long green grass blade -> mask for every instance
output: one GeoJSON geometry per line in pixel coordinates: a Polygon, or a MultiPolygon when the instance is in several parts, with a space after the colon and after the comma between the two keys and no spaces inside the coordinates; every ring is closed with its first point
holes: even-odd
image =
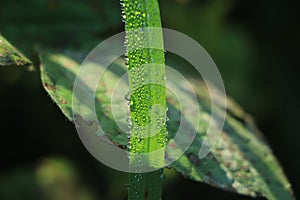
{"type": "MultiPolygon", "coordinates": [[[[167,109],[166,104],[165,78],[164,57],[164,53],[163,49],[146,48],[149,43],[154,40],[163,47],[162,31],[155,32],[147,27],[154,27],[161,28],[161,22],[159,10],[159,6],[157,0],[140,0],[136,1],[130,0],[125,0],[121,2],[123,11],[123,18],[125,22],[127,55],[128,59],[129,85],[130,91],[130,114],[132,126],[130,136],[130,164],[137,172],[141,169],[139,157],[139,153],[150,153],[165,147],[167,134],[166,127],[166,113],[167,109]],[[151,123],[158,122],[159,126],[151,126],[151,123]],[[147,129],[138,127],[151,127],[147,129]]],[[[159,169],[164,163],[164,150],[154,156],[150,156],[146,162],[152,167],[160,170],[143,174],[144,173],[130,175],[128,198],[131,200],[138,199],[151,199],[156,200],[161,198],[162,184],[163,180],[158,177],[163,176],[163,170],[159,169]]]]}

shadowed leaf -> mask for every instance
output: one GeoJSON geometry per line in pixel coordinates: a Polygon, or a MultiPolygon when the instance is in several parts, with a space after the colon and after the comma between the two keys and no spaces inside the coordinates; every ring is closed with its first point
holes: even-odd
{"type": "MultiPolygon", "coordinates": [[[[58,106],[65,116],[71,121],[73,121],[72,104],[72,93],[77,71],[79,68],[79,64],[72,59],[60,54],[45,54],[40,56],[41,62],[40,69],[42,82],[45,89],[52,99],[58,106]]],[[[109,102],[112,91],[110,84],[114,85],[118,80],[118,76],[113,73],[119,73],[118,71],[114,72],[107,71],[104,75],[103,82],[100,83],[96,94],[96,110],[99,122],[107,137],[116,144],[125,148],[128,143],[128,139],[125,133],[116,124],[112,119],[111,107],[109,102]]],[[[96,129],[95,123],[92,121],[86,120],[78,114],[80,112],[75,108],[73,111],[78,124],[81,124],[81,128],[88,128],[92,130],[96,129]]],[[[91,93],[90,89],[87,85],[84,89],[86,93],[91,93]]],[[[86,107],[85,113],[93,112],[86,107]]]]}
{"type": "Polygon", "coordinates": [[[25,65],[31,63],[26,57],[13,46],[2,36],[0,34],[0,66],[12,66],[10,65],[20,66],[25,65]]]}
{"type": "MultiPolygon", "coordinates": [[[[196,181],[207,183],[211,185],[225,190],[255,197],[266,197],[267,199],[282,200],[294,199],[291,189],[290,184],[286,178],[280,165],[269,147],[256,127],[251,117],[241,109],[232,100],[228,99],[228,111],[223,131],[221,137],[211,153],[203,159],[198,159],[198,154],[203,141],[210,118],[210,104],[207,91],[204,83],[198,80],[194,80],[192,84],[197,86],[197,95],[199,99],[199,107],[201,115],[197,134],[192,144],[180,159],[170,165],[186,177],[196,181]]],[[[54,101],[69,120],[73,121],[72,114],[72,93],[75,75],[80,66],[74,60],[60,54],[46,54],[41,57],[41,74],[44,87],[54,101]]],[[[110,96],[117,81],[127,71],[120,61],[114,65],[103,76],[103,82],[100,83],[96,93],[96,110],[99,122],[110,140],[122,148],[127,148],[128,140],[125,133],[117,126],[113,119],[110,104],[110,96]]],[[[193,127],[189,126],[190,122],[186,118],[181,119],[180,107],[176,100],[170,93],[167,97],[169,122],[167,126],[171,141],[178,128],[178,122],[186,123],[187,129],[193,129],[193,127]]],[[[81,116],[76,117],[88,126],[93,126],[93,122],[87,121],[81,116]]],[[[184,84],[177,83],[182,93],[176,96],[186,94],[184,84]]],[[[85,89],[90,90],[87,86],[85,89]]],[[[76,114],[76,107],[74,111],[76,114]]]]}

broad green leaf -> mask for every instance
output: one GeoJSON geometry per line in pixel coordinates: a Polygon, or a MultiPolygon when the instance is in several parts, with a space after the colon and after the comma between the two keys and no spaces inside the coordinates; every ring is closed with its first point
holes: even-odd
{"type": "Polygon", "coordinates": [[[0,34],[0,66],[8,66],[13,65],[20,66],[25,65],[31,63],[26,57],[13,46],[2,36],[0,34]]]}
{"type": "MultiPolygon", "coordinates": [[[[198,96],[200,99],[200,110],[201,116],[197,135],[193,143],[183,156],[172,165],[178,172],[195,181],[204,182],[216,187],[241,194],[256,197],[265,197],[268,199],[294,199],[289,181],[287,180],[281,167],[262,135],[257,128],[251,116],[246,113],[232,100],[228,99],[228,108],[225,124],[220,138],[212,151],[207,157],[200,159],[198,157],[199,150],[205,135],[206,130],[210,119],[208,116],[210,112],[208,97],[205,86],[203,82],[195,81],[199,90],[198,96]]],[[[170,115],[169,131],[171,133],[170,128],[177,126],[174,124],[180,120],[179,115],[170,115]]]]}
{"type": "MultiPolygon", "coordinates": [[[[45,89],[53,100],[58,106],[65,116],[71,121],[73,121],[72,104],[72,93],[77,71],[79,69],[79,65],[76,61],[61,54],[45,54],[40,56],[41,62],[40,69],[42,82],[45,89]]],[[[118,80],[118,77],[125,71],[116,65],[111,68],[117,69],[114,71],[107,71],[103,77],[103,82],[100,82],[96,95],[96,111],[98,115],[98,119],[102,129],[106,132],[106,136],[112,141],[119,146],[125,149],[128,142],[126,134],[120,129],[112,119],[111,105],[109,99],[113,90],[110,86],[115,84],[118,80]]],[[[83,126],[87,128],[94,128],[94,122],[90,121],[85,121],[82,116],[75,113],[79,113],[75,108],[73,111],[77,121],[83,126]]],[[[85,113],[91,112],[89,109],[85,113]]],[[[90,90],[87,86],[86,91],[90,90]]]]}
{"type": "MultiPolygon", "coordinates": [[[[210,118],[210,103],[204,82],[193,80],[193,84],[197,87],[201,117],[196,137],[193,143],[180,159],[170,165],[186,177],[196,181],[207,183],[211,185],[225,190],[255,197],[266,197],[267,199],[282,200],[294,199],[289,183],[280,165],[266,142],[261,135],[251,117],[241,109],[232,100],[228,99],[228,111],[224,128],[220,139],[211,153],[206,157],[202,159],[197,158],[210,118]]],[[[72,114],[72,93],[75,76],[79,66],[74,60],[60,54],[45,54],[41,56],[41,73],[43,84],[46,90],[68,119],[73,121],[72,114]]],[[[112,117],[109,99],[114,86],[117,81],[126,71],[122,60],[118,60],[103,76],[103,82],[100,82],[96,95],[96,111],[100,122],[111,141],[122,148],[127,148],[128,140],[125,133],[116,125],[112,117]]],[[[170,135],[170,141],[178,128],[178,123],[181,118],[179,105],[172,95],[167,94],[168,114],[169,119],[167,128],[170,135]]],[[[75,115],[75,120],[80,120],[83,126],[93,127],[93,122],[86,121],[82,116],[75,115]]],[[[189,122],[184,118],[181,122],[186,124],[188,128],[194,128],[188,126],[189,122]]],[[[181,92],[186,94],[185,88],[181,84],[181,92]]],[[[76,114],[76,107],[74,111],[76,114]]]]}
{"type": "Polygon", "coordinates": [[[32,0],[20,1],[2,0],[0,8],[1,17],[0,21],[1,33],[8,36],[19,44],[20,44],[19,48],[31,50],[33,45],[36,45],[46,47],[62,48],[66,46],[76,48],[85,49],[89,49],[94,46],[106,35],[112,30],[119,30],[121,27],[120,15],[115,13],[119,12],[119,5],[117,1],[100,1],[96,0],[80,1],[69,0],[59,1],[54,0],[48,1],[32,0]]]}

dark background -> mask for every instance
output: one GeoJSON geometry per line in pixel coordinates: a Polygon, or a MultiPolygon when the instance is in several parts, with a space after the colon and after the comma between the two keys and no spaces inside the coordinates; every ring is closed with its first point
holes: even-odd
{"type": "MultiPolygon", "coordinates": [[[[189,0],[160,0],[163,26],[185,33],[198,41],[210,54],[218,66],[223,77],[228,95],[232,97],[248,112],[253,115],[282,165],[293,187],[295,195],[299,197],[300,179],[300,160],[296,153],[300,153],[299,118],[299,85],[298,78],[300,35],[299,22],[299,1],[259,0],[246,1],[230,0],[207,0],[203,1],[189,0]]],[[[87,199],[126,199],[126,174],[113,170],[99,163],[88,153],[81,143],[73,125],[67,121],[42,88],[38,73],[29,71],[24,68],[7,67],[0,69],[0,121],[1,125],[0,192],[0,200],[29,199],[87,199]]],[[[123,30],[118,1],[106,0],[66,1],[52,0],[0,0],[0,33],[31,58],[35,54],[34,47],[39,46],[67,51],[69,49],[87,52],[105,38],[123,30]]],[[[164,199],[185,199],[192,196],[201,199],[252,199],[218,190],[207,185],[186,180],[168,169],[164,192],[164,199]]]]}

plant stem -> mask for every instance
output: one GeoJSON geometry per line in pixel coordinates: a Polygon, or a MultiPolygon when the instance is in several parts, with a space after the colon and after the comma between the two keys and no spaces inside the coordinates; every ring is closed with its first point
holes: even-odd
{"type": "Polygon", "coordinates": [[[161,169],[164,163],[164,149],[166,142],[167,135],[166,124],[166,114],[167,108],[166,104],[165,75],[163,41],[161,27],[161,22],[158,3],[157,0],[125,0],[121,3],[123,7],[123,18],[125,22],[128,68],[130,95],[130,117],[132,122],[130,137],[130,165],[137,173],[129,174],[129,185],[128,200],[143,199],[157,200],[161,199],[163,179],[163,169],[161,169]],[[146,164],[155,170],[151,172],[142,173],[141,167],[144,163],[139,162],[146,162],[146,164]],[[160,49],[148,48],[146,45],[154,41],[159,45],[160,49]],[[149,155],[146,160],[141,159],[140,154],[143,153],[149,155]],[[145,27],[156,27],[155,32],[145,27]],[[158,152],[153,156],[152,152],[158,152]]]}
{"type": "Polygon", "coordinates": [[[145,173],[134,173],[129,175],[129,179],[128,198],[130,200],[135,200],[139,199],[139,200],[143,199],[152,200],[157,200],[161,199],[162,194],[163,178],[163,169],[162,169],[151,172],[145,173]]]}

